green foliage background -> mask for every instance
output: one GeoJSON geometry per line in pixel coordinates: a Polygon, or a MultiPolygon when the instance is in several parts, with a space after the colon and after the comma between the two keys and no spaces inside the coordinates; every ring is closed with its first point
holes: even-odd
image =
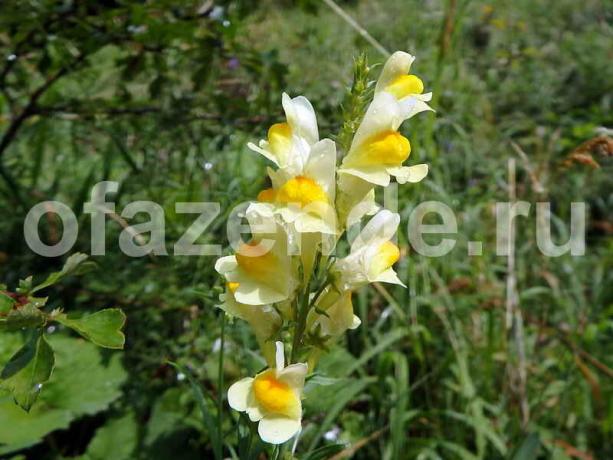
{"type": "MultiPolygon", "coordinates": [[[[431,173],[423,183],[399,188],[399,211],[403,219],[400,241],[406,253],[397,270],[409,289],[363,290],[354,300],[363,324],[325,359],[307,391],[305,428],[297,452],[298,458],[328,458],[335,452],[358,459],[613,458],[613,276],[611,146],[613,70],[611,5],[604,1],[469,1],[365,0],[338,3],[389,50],[407,50],[418,57],[413,69],[433,92],[435,113],[413,118],[404,128],[413,146],[412,161],[429,162],[431,173]],[[508,159],[517,160],[517,199],[551,202],[557,225],[556,237],[566,242],[571,201],[585,201],[589,208],[586,256],[546,258],[536,248],[534,211],[518,228],[516,275],[524,329],[520,337],[505,327],[507,259],[495,256],[494,202],[508,200],[508,159]],[[406,239],[406,219],[418,202],[440,199],[457,212],[460,230],[456,249],[444,258],[426,258],[410,252],[406,239]],[[601,135],[600,143],[580,151],[601,165],[596,169],[568,158],[581,143],[601,135]],[[484,256],[467,257],[467,241],[483,240],[484,256]],[[522,345],[525,349],[526,388],[517,381],[522,345]]],[[[153,200],[165,208],[168,251],[193,220],[174,211],[176,201],[219,201],[222,211],[201,243],[225,241],[225,218],[234,205],[254,197],[265,185],[265,163],[245,147],[247,141],[260,139],[269,125],[281,119],[280,92],[307,95],[318,112],[321,136],[336,136],[343,123],[340,106],[351,83],[352,59],[364,50],[372,64],[384,61],[383,57],[322,1],[34,1],[4,0],[0,8],[0,281],[11,287],[33,272],[40,278],[61,268],[63,260],[34,256],[23,240],[23,218],[33,204],[50,198],[67,203],[79,216],[80,234],[73,251],[90,252],[89,216],[81,212],[95,182],[118,180],[117,212],[133,200],[153,200]]],[[[107,256],[94,258],[100,269],[48,289],[49,308],[92,312],[110,305],[121,306],[128,316],[126,352],[101,352],[61,327],[49,335],[58,354],[56,371],[27,421],[7,397],[0,395],[0,454],[37,458],[214,458],[221,441],[224,455],[244,458],[249,427],[219,401],[221,381],[229,383],[262,367],[253,338],[243,323],[224,323],[216,306],[219,282],[211,257],[126,257],[118,249],[119,219],[107,220],[107,256]],[[218,373],[221,328],[224,332],[223,380],[218,373]],[[83,378],[109,383],[100,390],[83,378]],[[220,405],[223,409],[220,432],[217,426],[220,405]]],[[[24,343],[22,336],[0,335],[2,364],[24,343]]],[[[49,243],[61,236],[61,225],[51,217],[41,222],[41,231],[49,243]]]]}

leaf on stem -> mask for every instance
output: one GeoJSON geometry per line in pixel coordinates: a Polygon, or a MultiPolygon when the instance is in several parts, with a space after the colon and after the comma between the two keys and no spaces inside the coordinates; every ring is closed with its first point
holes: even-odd
{"type": "Polygon", "coordinates": [[[43,384],[49,380],[55,364],[54,352],[45,339],[41,331],[37,331],[33,336],[8,362],[0,375],[0,387],[10,391],[16,403],[26,411],[29,411],[32,405],[36,400],[43,384]]]}
{"type": "Polygon", "coordinates": [[[61,271],[55,272],[50,274],[45,281],[35,287],[30,291],[33,293],[48,287],[56,283],[67,276],[73,274],[81,274],[83,273],[92,267],[93,263],[84,263],[88,257],[86,254],[80,253],[75,253],[67,259],[61,271]]]}
{"type": "Polygon", "coordinates": [[[115,349],[123,349],[125,342],[125,338],[122,329],[126,321],[126,315],[119,309],[114,308],[110,309],[105,309],[92,314],[82,315],[70,315],[62,314],[55,317],[56,321],[76,331],[82,336],[93,343],[101,347],[115,349]]]}

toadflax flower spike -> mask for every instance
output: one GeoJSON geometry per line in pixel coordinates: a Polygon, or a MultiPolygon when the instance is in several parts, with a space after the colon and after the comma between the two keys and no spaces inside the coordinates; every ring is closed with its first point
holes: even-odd
{"type": "Polygon", "coordinates": [[[285,121],[271,125],[266,139],[247,146],[269,160],[270,186],[259,193],[256,200],[249,204],[244,215],[249,224],[251,240],[235,248],[236,254],[217,259],[215,268],[224,278],[226,289],[220,297],[222,309],[228,314],[249,323],[269,367],[253,376],[241,379],[230,386],[227,396],[230,407],[246,414],[252,422],[257,422],[259,436],[265,443],[282,444],[295,437],[294,450],[302,427],[302,399],[307,372],[314,370],[320,357],[349,330],[359,327],[361,322],[354,312],[352,296],[357,289],[375,281],[404,285],[392,267],[400,259],[400,249],[392,242],[400,221],[399,215],[379,207],[375,200],[377,186],[388,187],[393,177],[399,184],[419,182],[429,173],[427,164],[403,166],[411,152],[410,141],[398,131],[404,121],[422,111],[429,110],[430,93],[424,93],[424,84],[418,77],[409,73],[414,57],[405,52],[396,52],[387,61],[378,80],[372,100],[355,131],[352,117],[351,129],[353,138],[339,165],[336,143],[330,139],[320,139],[315,112],[310,102],[302,96],[292,98],[284,93],[282,99],[285,121]],[[373,216],[352,243],[349,254],[341,259],[331,252],[343,232],[366,215],[373,216]],[[291,341],[291,361],[286,363],[282,338],[291,341]]]}
{"type": "Polygon", "coordinates": [[[241,412],[246,412],[252,422],[258,422],[258,432],[261,439],[266,442],[273,444],[281,444],[289,440],[301,430],[302,408],[301,402],[307,368],[307,364],[303,363],[292,364],[285,367],[284,350],[282,342],[276,342],[276,367],[267,369],[253,377],[247,377],[233,384],[228,391],[228,401],[231,408],[241,412]]]}

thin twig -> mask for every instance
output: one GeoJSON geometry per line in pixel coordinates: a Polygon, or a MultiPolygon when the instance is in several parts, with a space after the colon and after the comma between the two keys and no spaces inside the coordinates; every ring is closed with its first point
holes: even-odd
{"type": "Polygon", "coordinates": [[[353,18],[349,15],[339,6],[332,0],[322,0],[327,5],[338,15],[360,34],[364,39],[385,56],[387,57],[392,54],[380,43],[363,27],[353,18]]]}
{"type": "Polygon", "coordinates": [[[372,434],[357,441],[354,444],[338,453],[330,458],[329,460],[340,460],[351,457],[360,449],[369,443],[378,438],[386,431],[389,429],[389,426],[385,426],[385,427],[372,433],[372,434]]]}
{"type": "Polygon", "coordinates": [[[451,39],[453,34],[454,28],[454,24],[457,4],[456,0],[449,0],[447,10],[446,10],[442,29],[441,31],[439,47],[439,54],[438,58],[439,62],[442,62],[451,46],[451,39]]]}
{"type": "MultiPolygon", "coordinates": [[[[513,321],[513,312],[517,303],[516,281],[515,272],[515,232],[513,220],[509,218],[509,226],[507,229],[509,243],[509,252],[507,262],[506,293],[506,308],[505,323],[507,331],[510,331],[513,321]]],[[[508,192],[510,204],[516,202],[516,172],[514,159],[509,159],[508,164],[508,192]]]]}
{"type": "Polygon", "coordinates": [[[546,192],[545,188],[539,179],[534,168],[531,163],[527,155],[519,145],[513,141],[510,141],[510,144],[522,161],[522,163],[529,176],[532,183],[532,188],[536,193],[541,194],[546,192]]]}
{"type": "MultiPolygon", "coordinates": [[[[522,426],[526,428],[530,419],[529,406],[526,393],[527,379],[526,361],[524,335],[523,319],[521,309],[519,305],[519,297],[517,289],[517,280],[515,270],[515,247],[516,239],[515,228],[512,219],[509,219],[509,228],[507,229],[509,236],[509,253],[507,261],[506,306],[506,325],[508,338],[512,336],[516,348],[518,360],[516,372],[509,362],[509,372],[511,375],[515,374],[516,389],[520,403],[520,409],[522,421],[522,426]]],[[[510,203],[516,203],[516,166],[514,158],[510,158],[508,164],[508,172],[509,178],[508,190],[510,203]]]]}

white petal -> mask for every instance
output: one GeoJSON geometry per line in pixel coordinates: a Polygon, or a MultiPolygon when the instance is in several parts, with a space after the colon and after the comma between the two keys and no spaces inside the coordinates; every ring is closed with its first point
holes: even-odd
{"type": "MultiPolygon", "coordinates": [[[[421,98],[416,96],[423,96],[421,95],[411,95],[400,100],[399,103],[401,113],[404,120],[408,119],[421,112],[426,111],[435,111],[421,98]]],[[[431,96],[431,93],[427,93],[427,94],[431,96]]]]}
{"type": "Polygon", "coordinates": [[[349,329],[353,330],[358,328],[361,324],[362,323],[360,318],[358,316],[354,315],[352,324],[351,325],[349,329]]]}
{"type": "Polygon", "coordinates": [[[383,165],[379,167],[361,168],[343,167],[342,165],[338,173],[352,175],[372,184],[379,185],[385,187],[389,185],[390,181],[390,176],[383,165]]]}
{"type": "Polygon", "coordinates": [[[404,119],[402,108],[394,96],[386,92],[381,92],[376,94],[355,134],[350,150],[345,160],[349,163],[352,151],[365,141],[374,136],[383,132],[391,130],[396,131],[404,119]]]}
{"type": "Polygon", "coordinates": [[[235,256],[226,256],[218,259],[215,264],[215,270],[219,273],[223,275],[236,269],[238,265],[235,256]]]}
{"type": "Polygon", "coordinates": [[[253,422],[257,422],[263,419],[264,415],[261,411],[257,405],[250,405],[246,410],[247,415],[248,413],[249,419],[253,422]]]}
{"type": "Polygon", "coordinates": [[[389,241],[395,234],[400,222],[400,215],[385,209],[378,212],[368,223],[363,229],[351,246],[351,252],[356,252],[365,246],[378,245],[386,241],[389,241]]]}
{"type": "Polygon", "coordinates": [[[276,189],[280,188],[284,183],[292,177],[286,170],[282,169],[276,170],[276,171],[269,167],[267,168],[267,172],[271,180],[272,186],[275,190],[276,189]]]}
{"type": "Polygon", "coordinates": [[[246,411],[249,405],[250,394],[252,389],[252,384],[254,379],[249,376],[238,381],[231,385],[228,391],[228,402],[231,408],[238,411],[246,411]]]}
{"type": "Polygon", "coordinates": [[[386,61],[376,86],[375,93],[382,91],[399,76],[408,74],[412,63],[415,59],[415,57],[405,52],[397,51],[386,61]]]}
{"type": "MultiPolygon", "coordinates": [[[[272,219],[274,212],[274,206],[269,203],[253,202],[249,204],[245,214],[247,218],[256,219],[272,219]]],[[[277,229],[273,226],[271,226],[273,232],[277,229]]],[[[257,232],[260,233],[265,233],[263,232],[257,232]]]]}
{"type": "Polygon", "coordinates": [[[299,96],[292,99],[289,95],[283,92],[282,99],[282,103],[288,123],[292,129],[292,133],[303,138],[311,145],[317,142],[319,138],[317,123],[315,112],[310,102],[303,96],[299,96]]]}
{"type": "Polygon", "coordinates": [[[271,161],[277,166],[281,166],[278,161],[280,160],[272,153],[265,148],[268,146],[268,142],[264,141],[260,141],[260,146],[256,146],[254,143],[250,142],[247,144],[248,148],[262,155],[271,161]]]}
{"type": "Polygon", "coordinates": [[[301,425],[301,421],[284,417],[265,417],[259,422],[258,431],[261,439],[265,442],[273,444],[283,444],[300,431],[301,425]]]}
{"type": "Polygon", "coordinates": [[[284,346],[282,342],[278,341],[275,344],[276,352],[275,359],[276,364],[276,368],[277,376],[284,368],[285,364],[284,350],[284,346]]]}
{"type": "Polygon", "coordinates": [[[277,212],[281,217],[284,222],[288,223],[292,223],[299,219],[302,214],[301,209],[294,205],[290,204],[283,207],[277,208],[277,212]]]}
{"type": "Polygon", "coordinates": [[[336,182],[335,178],[336,162],[336,145],[331,139],[323,139],[315,144],[311,149],[308,161],[305,167],[304,175],[316,181],[324,190],[328,196],[330,202],[334,202],[335,196],[335,186],[336,182]]]}
{"type": "Polygon", "coordinates": [[[411,95],[411,97],[412,97],[419,100],[423,102],[427,102],[431,101],[432,97],[432,92],[428,92],[430,93],[416,94],[411,95]]]}
{"type": "Polygon", "coordinates": [[[376,279],[371,281],[390,283],[391,284],[396,284],[402,286],[406,288],[406,286],[398,277],[395,271],[391,267],[378,275],[376,279]]]}
{"type": "Polygon", "coordinates": [[[365,196],[363,200],[359,202],[352,208],[347,217],[346,223],[347,227],[349,227],[358,222],[366,215],[372,215],[376,213],[381,207],[375,202],[375,193],[374,188],[365,196]]]}
{"type": "Polygon", "coordinates": [[[297,364],[292,364],[286,367],[280,372],[278,374],[278,379],[286,383],[293,389],[301,396],[304,385],[305,379],[308,369],[307,363],[295,363],[297,364]]]}
{"type": "Polygon", "coordinates": [[[336,217],[336,212],[329,213],[321,217],[311,215],[305,212],[301,212],[297,217],[294,223],[297,232],[302,233],[321,233],[329,235],[333,235],[337,234],[336,217]]]}
{"type": "Polygon", "coordinates": [[[390,174],[395,176],[398,183],[403,184],[408,182],[411,183],[415,183],[419,182],[424,179],[427,175],[429,169],[427,164],[419,164],[414,166],[406,167],[389,168],[387,170],[390,174]]]}
{"type": "Polygon", "coordinates": [[[240,284],[234,293],[236,300],[241,303],[249,305],[263,305],[276,303],[287,299],[288,294],[279,292],[267,286],[250,279],[248,278],[238,277],[234,280],[240,284]]]}

